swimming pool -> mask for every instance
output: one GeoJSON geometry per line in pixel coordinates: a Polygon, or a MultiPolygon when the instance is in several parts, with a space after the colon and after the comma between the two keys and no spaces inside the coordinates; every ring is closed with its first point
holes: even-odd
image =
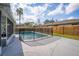
{"type": "Polygon", "coordinates": [[[28,31],[23,31],[25,32],[20,32],[20,34],[21,38],[25,41],[30,41],[35,40],[46,37],[47,35],[48,37],[48,35],[36,32],[28,31]]]}

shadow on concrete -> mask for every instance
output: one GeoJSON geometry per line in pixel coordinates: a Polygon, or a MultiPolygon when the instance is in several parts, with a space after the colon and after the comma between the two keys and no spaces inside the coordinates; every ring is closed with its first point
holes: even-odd
{"type": "Polygon", "coordinates": [[[2,50],[2,54],[3,52],[2,56],[24,56],[22,47],[21,42],[18,38],[19,37],[12,37],[12,39],[8,45],[6,46],[8,47],[4,47],[2,50]]]}
{"type": "Polygon", "coordinates": [[[61,37],[53,36],[54,37],[50,37],[39,40],[33,41],[25,41],[24,43],[30,46],[37,46],[46,45],[50,43],[54,42],[60,39],[61,39],[61,37]]]}

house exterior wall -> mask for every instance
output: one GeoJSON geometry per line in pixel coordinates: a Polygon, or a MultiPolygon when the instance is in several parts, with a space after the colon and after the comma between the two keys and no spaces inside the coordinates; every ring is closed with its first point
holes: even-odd
{"type": "MultiPolygon", "coordinates": [[[[5,20],[6,21],[6,26],[5,27],[6,28],[6,36],[8,38],[4,39],[3,41],[1,37],[1,32],[0,32],[0,41],[1,41],[1,46],[0,46],[0,56],[2,54],[2,49],[4,44],[5,45],[5,44],[8,45],[9,42],[10,42],[10,40],[9,37],[11,37],[12,34],[14,33],[14,21],[13,20],[14,20],[11,14],[13,14],[11,13],[10,6],[9,6],[9,3],[7,7],[6,4],[0,4],[0,11],[1,11],[1,15],[0,15],[0,21],[5,20]],[[2,18],[5,17],[5,19],[2,18]],[[9,31],[11,31],[9,32],[9,31]],[[10,33],[11,32],[11,33],[10,33]]],[[[2,24],[2,22],[0,22],[0,25],[2,24]]],[[[0,30],[2,27],[0,26],[0,30]]],[[[6,46],[4,46],[5,48],[6,46]]]]}
{"type": "MultiPolygon", "coordinates": [[[[1,48],[2,50],[1,45],[1,23],[0,26],[0,56],[1,54],[1,48]]],[[[0,12],[0,24],[1,22],[1,10],[0,12]]]]}

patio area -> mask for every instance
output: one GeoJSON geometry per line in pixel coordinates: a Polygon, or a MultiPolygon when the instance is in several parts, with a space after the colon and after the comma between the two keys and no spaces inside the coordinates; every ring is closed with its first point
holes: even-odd
{"type": "Polygon", "coordinates": [[[20,41],[17,37],[15,37],[12,39],[12,43],[11,43],[6,47],[3,49],[4,51],[2,55],[5,56],[79,56],[79,40],[75,40],[61,37],[55,36],[53,37],[47,38],[43,40],[32,42],[24,42],[20,41]]]}

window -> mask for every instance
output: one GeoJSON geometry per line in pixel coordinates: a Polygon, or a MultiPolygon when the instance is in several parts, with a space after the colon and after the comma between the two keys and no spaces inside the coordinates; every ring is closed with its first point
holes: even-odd
{"type": "Polygon", "coordinates": [[[13,33],[13,23],[9,20],[11,19],[7,18],[7,33],[8,39],[13,33]]]}

